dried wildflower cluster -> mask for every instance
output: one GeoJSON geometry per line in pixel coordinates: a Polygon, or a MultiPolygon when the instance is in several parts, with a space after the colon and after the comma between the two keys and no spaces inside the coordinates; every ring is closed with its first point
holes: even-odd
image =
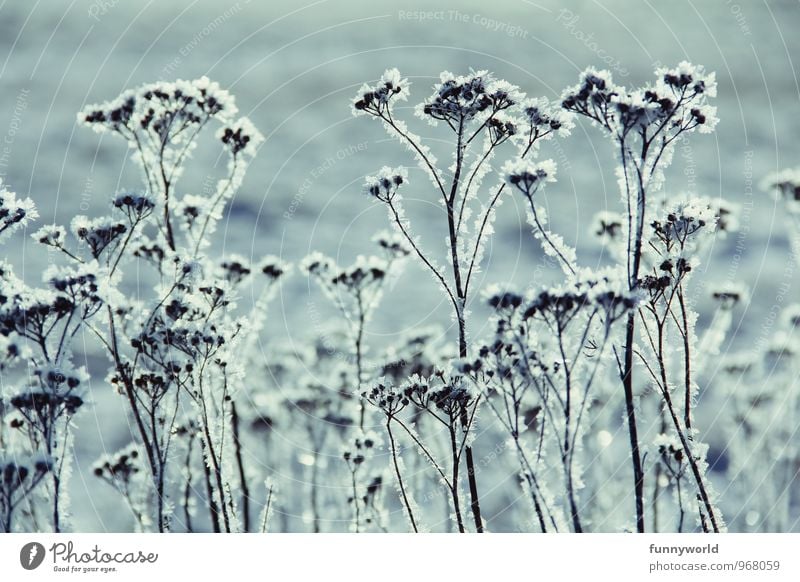
{"type": "Polygon", "coordinates": [[[796,169],[787,169],[779,172],[764,181],[764,188],[773,192],[779,200],[783,200],[788,211],[793,214],[797,214],[800,210],[800,170],[796,169]]]}
{"type": "MultiPolygon", "coordinates": [[[[386,210],[391,228],[373,235],[373,248],[344,267],[324,252],[310,252],[298,266],[326,299],[321,306],[309,300],[307,342],[266,342],[268,306],[292,267],[281,257],[213,253],[213,232],[264,138],[247,118],[239,118],[233,96],[209,79],[148,84],[81,112],[80,122],[125,139],[142,173],[142,187],[114,193],[103,216],[75,216],[69,225],[43,225],[30,236],[56,259],[37,286],[27,284],[0,262],[0,523],[2,531],[69,528],[73,421],[92,406],[91,393],[111,387],[125,403],[131,442],[95,461],[95,483],[121,498],[135,531],[484,531],[506,527],[540,532],[789,530],[794,501],[791,490],[800,454],[794,445],[800,365],[800,306],[793,304],[771,314],[773,322],[751,354],[725,357],[738,310],[749,303],[749,290],[735,280],[708,283],[704,301],[697,298],[699,266],[738,229],[737,206],[722,200],[662,191],[676,141],[715,129],[715,76],[687,63],[657,70],[655,82],[630,90],[615,84],[608,72],[589,69],[559,99],[533,98],[488,72],[444,73],[407,123],[429,124],[438,141],[431,147],[407,125],[397,104],[409,101],[412,84],[395,68],[358,90],[351,112],[374,119],[406,148],[429,184],[401,165],[387,165],[365,178],[363,193],[386,210]],[[596,214],[590,232],[603,247],[602,264],[587,268],[587,256],[548,225],[546,195],[558,187],[556,163],[540,154],[550,141],[567,138],[579,118],[586,118],[612,140],[622,204],[596,214]],[[477,287],[497,209],[507,196],[517,197],[557,282],[477,287]],[[387,297],[410,259],[428,271],[451,311],[452,329],[409,327],[389,341],[374,326],[383,312],[399,308],[387,297]],[[181,179],[208,126],[217,126],[210,139],[229,159],[215,189],[202,195],[181,191],[181,179]],[[729,405],[722,407],[730,486],[719,496],[711,485],[708,417],[700,413],[710,392],[723,393],[729,405]],[[443,245],[417,235],[403,196],[412,186],[416,196],[440,201],[443,245]],[[76,364],[77,340],[103,351],[109,368],[104,378],[76,364]],[[450,149],[445,168],[432,153],[450,149]]],[[[0,238],[12,236],[38,217],[33,204],[2,188],[0,192],[0,238]]],[[[786,170],[764,184],[786,206],[792,244],[797,246],[799,179],[786,170]]]]}
{"type": "Polygon", "coordinates": [[[30,498],[36,488],[51,472],[53,468],[52,460],[43,456],[29,456],[17,454],[9,456],[4,454],[0,459],[0,518],[3,532],[12,532],[14,513],[20,506],[24,507],[30,503],[30,498]]]}
{"type": "MultiPolygon", "coordinates": [[[[242,257],[211,258],[207,253],[210,237],[225,205],[240,186],[246,167],[264,138],[246,118],[237,119],[234,98],[217,84],[205,79],[151,84],[127,92],[107,104],[89,106],[78,119],[99,132],[110,132],[126,139],[143,174],[143,189],[123,191],[112,196],[106,216],[75,216],[68,229],[58,225],[43,226],[31,236],[36,242],[56,252],[65,265],[54,265],[44,272],[44,287],[30,287],[15,277],[8,266],[3,264],[0,315],[4,373],[15,374],[0,399],[4,428],[0,433],[0,443],[20,458],[25,454],[42,454],[48,460],[39,471],[17,469],[17,483],[1,500],[5,530],[16,529],[20,491],[25,491],[28,516],[48,506],[52,530],[60,532],[70,515],[63,482],[70,474],[71,419],[87,406],[89,377],[86,369],[73,366],[72,342],[77,335],[94,340],[106,353],[110,368],[104,384],[112,387],[127,401],[134,443],[97,464],[95,473],[123,496],[140,531],[174,529],[175,505],[170,499],[183,499],[186,521],[194,502],[180,483],[199,467],[208,467],[205,503],[212,507],[210,526],[220,532],[240,529],[238,511],[234,514],[231,481],[241,478],[226,460],[235,446],[225,437],[236,416],[234,399],[240,390],[244,360],[238,356],[258,342],[265,306],[289,266],[276,257],[265,257],[252,265],[242,257]],[[205,199],[179,193],[180,179],[208,124],[219,123],[216,140],[229,159],[227,173],[205,199]],[[246,287],[262,295],[249,318],[237,305],[238,293],[246,287]],[[132,281],[125,267],[136,262],[137,294],[128,293],[132,281]],[[153,284],[149,294],[141,287],[149,267],[153,284]],[[173,466],[179,449],[186,460],[186,467],[173,466]],[[193,426],[191,439],[178,429],[193,426]]],[[[37,214],[30,203],[3,190],[3,232],[22,227],[37,214]]]]}
{"type": "MultiPolygon", "coordinates": [[[[133,212],[153,211],[146,199],[158,205],[157,227],[164,243],[173,253],[178,245],[173,224],[177,218],[171,210],[171,205],[184,207],[181,225],[187,232],[189,246],[193,245],[195,254],[202,244],[207,244],[207,236],[221,216],[221,209],[241,184],[247,164],[263,141],[263,136],[247,118],[235,118],[238,110],[230,93],[205,77],[196,80],[149,84],[125,92],[111,102],[86,107],[78,116],[78,120],[100,133],[109,132],[117,134],[127,141],[135,152],[134,159],[142,168],[145,185],[145,199],[138,199],[139,209],[133,212]],[[229,155],[228,175],[219,181],[215,192],[208,197],[201,198],[188,194],[176,201],[174,189],[185,169],[185,165],[197,145],[200,134],[213,120],[221,124],[215,135],[229,155]]],[[[137,203],[117,199],[126,212],[137,203]]]]}
{"type": "MultiPolygon", "coordinates": [[[[101,270],[95,261],[62,267],[53,265],[43,273],[43,287],[31,287],[16,277],[8,263],[0,264],[0,342],[2,353],[0,361],[4,381],[0,395],[0,447],[8,457],[6,487],[0,490],[3,531],[12,531],[20,504],[25,503],[24,511],[29,513],[34,500],[46,486],[49,490],[46,514],[54,531],[60,531],[66,500],[62,501],[62,480],[70,474],[71,419],[86,405],[89,378],[85,368],[75,368],[70,343],[77,332],[103,308],[107,291],[101,280],[101,270]],[[27,457],[38,459],[33,465],[22,462],[27,457]]],[[[63,229],[48,230],[47,242],[63,238],[63,229]]],[[[28,216],[36,217],[32,206],[26,211],[28,216]]],[[[5,198],[13,201],[14,195],[5,198]]]]}
{"type": "MultiPolygon", "coordinates": [[[[354,102],[354,113],[378,118],[388,132],[408,147],[446,210],[448,240],[441,259],[414,237],[399,192],[407,180],[404,170],[386,167],[365,185],[368,194],[388,208],[390,220],[449,298],[458,327],[457,357],[442,369],[426,369],[428,379],[441,381],[446,393],[468,398],[452,425],[444,414],[442,423],[465,437],[453,450],[454,472],[448,476],[412,425],[429,403],[401,378],[379,380],[361,394],[387,418],[387,430],[407,428],[406,434],[452,488],[464,464],[476,532],[484,530],[469,427],[481,401],[511,439],[522,485],[528,493],[537,529],[544,531],[582,531],[604,511],[590,504],[605,494],[595,488],[619,478],[583,467],[582,459],[597,458],[609,443],[598,444],[585,436],[617,430],[608,410],[617,404],[612,377],[622,384],[633,471],[634,528],[645,532],[645,490],[650,485],[657,499],[662,489],[684,488],[676,505],[680,520],[666,525],[655,520],[651,528],[684,528],[689,510],[703,530],[722,531],[725,527],[706,475],[705,446],[697,442],[691,409],[697,404],[697,354],[717,351],[730,325],[725,316],[715,318],[702,341],[695,336],[696,315],[687,297],[687,284],[710,240],[736,230],[735,206],[708,199],[659,196],[676,141],[691,132],[712,132],[718,120],[711,100],[716,94],[715,76],[685,62],[672,69],[658,69],[655,82],[632,90],[616,85],[607,71],[585,70],[576,86],[565,90],[557,104],[545,99],[528,99],[518,88],[481,71],[462,76],[443,73],[431,96],[415,108],[418,117],[449,130],[454,148],[449,172],[440,171],[431,149],[397,117],[392,104],[409,99],[409,85],[396,70],[387,71],[377,86],[364,86],[354,102]],[[557,183],[555,162],[536,158],[547,138],[568,136],[578,117],[587,117],[614,141],[623,212],[605,211],[595,218],[594,234],[607,249],[615,267],[591,270],[580,266],[578,251],[548,227],[543,185],[557,183]],[[488,344],[472,344],[468,334],[471,282],[482,261],[484,240],[491,233],[494,213],[505,193],[522,195],[534,236],[562,271],[566,283],[534,293],[489,288],[487,306],[495,313],[496,335],[488,344]],[[655,463],[656,484],[646,483],[635,394],[648,384],[663,436],[674,441],[655,463]],[[492,161],[506,142],[513,145],[499,171],[499,184],[476,204],[483,179],[492,169],[492,161]]],[[[725,315],[747,294],[730,291],[716,294],[725,315]]],[[[459,529],[464,530],[458,491],[451,490],[451,509],[459,529]]],[[[414,510],[399,469],[395,470],[407,516],[414,510]]],[[[412,382],[428,389],[435,403],[442,395],[421,379],[412,382]]],[[[649,421],[649,408],[638,413],[649,421]]]]}
{"type": "Polygon", "coordinates": [[[33,201],[28,198],[24,199],[18,199],[15,193],[8,191],[0,179],[0,241],[6,238],[12,233],[38,217],[33,201]]]}
{"type": "Polygon", "coordinates": [[[579,84],[565,91],[562,97],[562,106],[566,109],[587,117],[609,131],[619,135],[633,133],[647,141],[665,131],[659,139],[667,140],[681,132],[696,128],[703,132],[711,132],[717,123],[716,110],[707,103],[707,97],[716,97],[716,82],[714,74],[706,74],[703,68],[683,61],[674,69],[663,68],[656,70],[656,83],[630,91],[623,87],[615,85],[609,72],[588,69],[583,73],[579,84]]]}

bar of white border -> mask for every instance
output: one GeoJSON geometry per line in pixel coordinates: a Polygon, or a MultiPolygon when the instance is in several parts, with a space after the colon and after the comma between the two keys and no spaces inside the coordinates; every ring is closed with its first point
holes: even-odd
{"type": "Polygon", "coordinates": [[[265,534],[164,534],[0,534],[0,578],[3,582],[57,580],[158,581],[162,580],[238,582],[243,581],[397,582],[460,581],[501,582],[542,581],[645,581],[697,580],[800,581],[800,534],[643,534],[536,535],[532,534],[420,534],[265,534]],[[117,571],[108,573],[82,573],[82,567],[101,567],[97,564],[65,564],[52,558],[52,545],[72,543],[74,553],[92,552],[95,546],[110,554],[133,552],[158,553],[155,564],[111,564],[117,571]],[[650,573],[651,563],[689,564],[780,561],[778,571],[741,571],[733,572],[673,571],[650,573]],[[28,542],[40,542],[48,552],[42,566],[27,572],[20,564],[20,549],[28,542]],[[718,553],[657,554],[650,549],[654,546],[700,547],[718,544],[718,553]],[[78,572],[55,571],[55,567],[78,566],[78,572]]]}

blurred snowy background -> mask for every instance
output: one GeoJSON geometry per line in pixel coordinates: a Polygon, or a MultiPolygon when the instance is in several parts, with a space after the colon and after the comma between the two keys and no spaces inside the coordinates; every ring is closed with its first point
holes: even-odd
{"type": "MultiPolygon", "coordinates": [[[[225,250],[257,258],[271,252],[295,263],[312,249],[322,249],[347,264],[369,247],[372,234],[386,226],[385,211],[361,195],[362,178],[384,165],[414,164],[409,154],[385,138],[378,126],[351,118],[349,102],[362,82],[374,80],[388,67],[397,67],[413,81],[411,105],[427,96],[440,71],[491,70],[534,96],[557,97],[587,65],[610,69],[619,83],[637,85],[651,80],[654,65],[690,60],[718,73],[720,122],[716,134],[695,137],[677,149],[666,187],[669,193],[687,191],[742,203],[741,232],[715,248],[715,263],[703,265],[696,296],[702,314],[705,281],[741,280],[751,288],[752,304],[736,313],[734,350],[756,342],[781,284],[794,282],[784,268],[791,261],[778,205],[757,187],[761,176],[800,161],[800,87],[793,60],[800,58],[800,5],[794,0],[751,2],[677,0],[673,2],[605,0],[559,2],[544,0],[359,2],[342,0],[145,2],[106,0],[59,2],[0,1],[0,174],[11,190],[35,200],[43,222],[68,223],[74,214],[100,214],[118,188],[139,187],[139,177],[121,140],[102,138],[76,125],[76,113],[87,104],[111,99],[123,90],[149,81],[208,76],[235,94],[240,109],[268,137],[217,235],[225,250]]],[[[541,154],[559,162],[559,181],[547,190],[552,227],[578,248],[583,265],[595,265],[601,258],[588,226],[597,210],[618,208],[619,198],[610,150],[599,133],[583,123],[565,140],[547,143],[541,154]]],[[[123,404],[102,382],[106,363],[88,353],[89,368],[100,371],[93,383],[93,409],[80,414],[76,434],[78,468],[71,485],[76,530],[119,530],[130,526],[113,511],[119,499],[91,476],[88,466],[101,452],[115,450],[129,441],[123,404]]],[[[368,331],[368,345],[378,346],[412,326],[428,323],[452,324],[432,279],[411,264],[368,331]]],[[[542,267],[541,252],[525,226],[523,210],[510,197],[501,209],[483,281],[528,283],[557,274],[542,267]]],[[[327,307],[307,280],[295,272],[272,309],[267,340],[301,344],[314,334],[327,307]]],[[[408,199],[420,235],[439,219],[436,198],[422,174],[412,171],[408,199]]],[[[2,248],[24,279],[37,283],[48,256],[20,234],[2,248]]],[[[194,169],[182,182],[182,191],[199,193],[225,169],[212,151],[198,150],[194,169]]],[[[699,422],[712,449],[722,446],[711,414],[699,422]]],[[[433,144],[445,134],[419,125],[415,128],[433,144]]]]}

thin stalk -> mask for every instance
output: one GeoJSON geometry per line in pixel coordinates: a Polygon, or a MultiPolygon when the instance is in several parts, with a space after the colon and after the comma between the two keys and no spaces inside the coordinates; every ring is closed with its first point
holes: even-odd
{"type": "Polygon", "coordinates": [[[557,335],[560,354],[565,375],[566,387],[564,415],[565,413],[564,442],[562,449],[562,462],[567,490],[567,494],[570,506],[570,511],[574,532],[579,533],[583,532],[575,497],[573,479],[570,460],[571,456],[570,427],[572,418],[571,411],[572,388],[571,373],[571,369],[568,364],[563,345],[563,337],[562,335],[563,329],[559,328],[557,335]]]}
{"type": "Polygon", "coordinates": [[[184,488],[183,502],[184,516],[187,532],[194,532],[192,521],[190,507],[192,487],[192,481],[191,460],[193,447],[194,435],[190,434],[188,443],[187,444],[187,453],[185,459],[186,481],[184,488]]]}
{"type": "Polygon", "coordinates": [[[623,384],[632,460],[634,477],[634,489],[637,523],[637,530],[640,534],[645,532],[644,503],[644,475],[641,458],[636,420],[633,390],[632,372],[633,366],[633,349],[635,326],[635,314],[632,312],[628,314],[626,329],[626,340],[624,358],[623,384]]]}
{"type": "Polygon", "coordinates": [[[679,508],[679,516],[678,533],[682,533],[683,529],[685,514],[685,510],[682,498],[681,481],[680,474],[676,478],[676,483],[677,493],[679,508]]]}
{"type": "Polygon", "coordinates": [[[311,470],[311,488],[310,492],[313,526],[313,532],[318,534],[321,530],[320,523],[321,521],[320,516],[318,494],[318,468],[319,462],[318,453],[315,446],[313,454],[313,462],[311,470]]]}
{"type": "Polygon", "coordinates": [[[260,533],[267,533],[267,527],[269,515],[271,508],[273,492],[273,487],[274,486],[270,485],[264,511],[263,519],[261,524],[260,533]]]}
{"type": "Polygon", "coordinates": [[[549,237],[548,232],[540,222],[533,198],[533,194],[526,196],[529,202],[532,214],[535,224],[548,246],[555,252],[563,267],[565,267],[569,274],[575,276],[575,270],[573,267],[558,248],[549,237]]]}
{"type": "MultiPolygon", "coordinates": [[[[472,511],[477,533],[483,533],[484,531],[477,485],[475,468],[472,447],[468,445],[465,448],[465,458],[468,475],[468,483],[470,492],[471,506],[472,511]]],[[[462,411],[462,419],[461,417],[462,426],[466,426],[465,430],[469,430],[466,424],[466,411],[462,411]]]]}
{"type": "Polygon", "coordinates": [[[397,454],[395,440],[391,428],[391,422],[392,418],[390,415],[387,419],[387,430],[390,441],[392,457],[395,470],[403,501],[407,511],[413,529],[415,533],[418,533],[418,528],[413,513],[411,505],[406,492],[399,465],[397,454]]]}
{"type": "Polygon", "coordinates": [[[112,309],[109,305],[107,308],[109,321],[110,351],[116,368],[124,387],[127,398],[145,449],[151,471],[151,476],[157,497],[157,516],[159,532],[164,533],[163,514],[163,489],[159,486],[161,468],[156,455],[157,445],[154,434],[152,442],[146,427],[137,401],[135,389],[120,356],[115,327],[115,322],[112,309]]]}
{"type": "Polygon", "coordinates": [[[684,360],[684,421],[687,429],[691,436],[692,424],[692,416],[691,412],[692,398],[691,361],[690,343],[686,308],[682,289],[678,289],[678,299],[680,308],[683,327],[682,340],[683,338],[684,360]]]}
{"type": "Polygon", "coordinates": [[[680,426],[680,422],[675,412],[674,407],[669,392],[665,390],[663,394],[671,418],[682,445],[698,489],[698,498],[704,506],[709,520],[714,533],[719,533],[718,521],[705,484],[703,477],[696,460],[694,457],[684,430],[680,426]]]}
{"type": "Polygon", "coordinates": [[[365,413],[365,402],[361,397],[363,377],[363,339],[366,314],[360,289],[357,295],[358,316],[358,320],[355,341],[354,341],[356,356],[357,393],[359,398],[359,428],[363,431],[364,427],[365,413]]]}
{"type": "MultiPolygon", "coordinates": [[[[636,421],[633,388],[633,346],[635,334],[635,316],[633,312],[628,314],[624,352],[624,367],[622,376],[634,478],[634,492],[636,512],[637,528],[638,533],[644,533],[645,529],[644,506],[644,476],[639,445],[636,421]]],[[[627,254],[628,280],[629,290],[633,290],[637,287],[641,248],[641,240],[633,241],[633,210],[631,202],[631,188],[628,172],[627,150],[624,142],[624,138],[620,136],[619,141],[622,167],[625,181],[628,221],[627,246],[627,254]]],[[[637,203],[637,234],[640,230],[639,223],[643,225],[644,215],[644,192],[640,187],[637,203]]]]}
{"type": "MultiPolygon", "coordinates": [[[[203,460],[204,474],[209,508],[213,531],[215,533],[221,533],[220,521],[219,517],[220,513],[215,497],[212,484],[210,467],[204,458],[203,460]]],[[[205,457],[207,454],[205,441],[201,440],[204,456],[205,457]]]]}
{"type": "MultiPolygon", "coordinates": [[[[654,488],[653,489],[652,507],[653,533],[659,533],[659,519],[658,504],[661,491],[660,482],[660,478],[663,472],[662,463],[658,462],[655,466],[654,488]]],[[[664,418],[663,409],[660,413],[660,433],[665,435],[667,428],[666,419],[664,418]]]]}
{"type": "Polygon", "coordinates": [[[220,505],[224,526],[227,533],[231,532],[230,521],[225,500],[224,486],[220,464],[213,446],[212,438],[209,430],[206,416],[203,420],[203,431],[206,442],[206,450],[213,466],[213,475],[220,500],[220,505]]]}
{"type": "Polygon", "coordinates": [[[662,387],[662,394],[675,430],[680,440],[699,492],[698,497],[705,506],[707,514],[714,532],[718,534],[719,530],[716,516],[708,494],[702,474],[690,446],[685,429],[681,425],[671,398],[667,381],[663,350],[664,350],[663,342],[664,336],[662,323],[658,328],[658,350],[657,357],[660,367],[662,387]]]}
{"type": "Polygon", "coordinates": [[[360,533],[360,511],[358,495],[357,490],[356,469],[351,469],[352,500],[354,507],[354,521],[355,533],[360,533]]]}
{"type": "Polygon", "coordinates": [[[460,534],[461,533],[465,533],[465,530],[461,513],[460,504],[458,497],[459,456],[456,441],[455,429],[453,427],[451,422],[449,430],[453,463],[451,483],[451,491],[453,499],[455,513],[460,534]]]}
{"type": "Polygon", "coordinates": [[[226,533],[231,533],[231,526],[225,496],[225,490],[220,459],[215,451],[214,445],[209,426],[209,418],[207,405],[203,387],[203,375],[205,368],[206,362],[204,361],[200,369],[198,387],[202,429],[203,438],[205,439],[205,450],[211,462],[215,484],[219,498],[219,507],[221,512],[226,533]]]}
{"type": "Polygon", "coordinates": [[[244,467],[240,434],[239,416],[236,407],[235,402],[231,400],[231,423],[236,462],[238,470],[241,489],[242,499],[243,526],[245,532],[250,532],[250,494],[244,467]]]}
{"type": "MultiPolygon", "coordinates": [[[[535,511],[537,515],[542,533],[548,533],[541,506],[536,493],[538,491],[541,496],[541,490],[532,467],[525,454],[517,437],[515,435],[514,439],[518,454],[519,459],[523,473],[528,481],[531,489],[531,495],[535,511]]],[[[550,511],[547,507],[551,522],[556,532],[559,530],[550,511]]]]}

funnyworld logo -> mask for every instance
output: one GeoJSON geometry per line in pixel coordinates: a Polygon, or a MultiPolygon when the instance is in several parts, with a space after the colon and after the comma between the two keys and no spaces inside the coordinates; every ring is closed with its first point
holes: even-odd
{"type": "Polygon", "coordinates": [[[23,546],[20,552],[20,565],[26,570],[34,570],[42,564],[46,555],[45,549],[43,545],[37,542],[30,542],[23,546]]]}

